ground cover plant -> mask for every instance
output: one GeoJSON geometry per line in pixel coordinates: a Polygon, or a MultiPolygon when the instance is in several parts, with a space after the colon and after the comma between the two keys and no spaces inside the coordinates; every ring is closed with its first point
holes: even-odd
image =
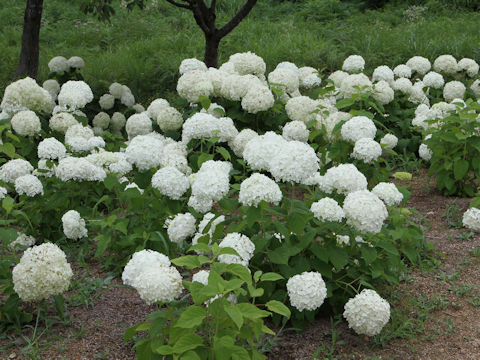
{"type": "MultiPolygon", "coordinates": [[[[0,106],[0,193],[2,202],[0,270],[2,286],[0,325],[8,336],[22,333],[30,327],[23,353],[37,359],[46,345],[39,339],[48,335],[55,326],[68,327],[76,318],[75,307],[95,305],[92,286],[109,292],[111,284],[135,290],[148,310],[127,326],[120,325],[124,341],[140,359],[169,358],[203,359],[266,358],[286,326],[305,332],[318,316],[331,317],[332,339],[312,354],[333,357],[344,343],[335,331],[344,318],[349,331],[382,346],[397,338],[412,336],[431,311],[448,308],[444,300],[413,299],[414,308],[426,309],[417,322],[404,317],[403,304],[392,300],[391,292],[409,279],[410,274],[428,270],[440,263],[427,237],[428,225],[417,210],[407,207],[412,195],[407,185],[413,174],[403,171],[424,164],[436,178],[434,184],[444,195],[475,195],[477,184],[479,66],[474,59],[443,55],[430,59],[416,55],[390,67],[382,65],[369,70],[362,55],[347,56],[334,72],[285,61],[270,65],[254,52],[233,53],[217,70],[192,57],[179,62],[175,94],[140,104],[134,90],[121,82],[106,82],[98,89],[89,85],[85,72],[89,65],[79,56],[55,56],[48,63],[49,79],[42,83],[26,77],[7,85],[0,106]],[[92,276],[89,264],[93,259],[103,277],[92,276]],[[68,294],[73,278],[75,294],[68,294]]],[[[451,207],[441,213],[457,230],[462,225],[469,230],[455,235],[458,240],[470,241],[480,229],[477,197],[463,215],[451,207]]],[[[458,283],[460,270],[450,274],[442,272],[435,276],[448,284],[448,289],[473,307],[478,302],[475,285],[458,283]]],[[[450,319],[443,320],[436,336],[453,334],[454,325],[450,319]]],[[[467,266],[470,260],[462,259],[460,266],[467,266]]],[[[108,358],[108,352],[95,355],[108,358]]]]}

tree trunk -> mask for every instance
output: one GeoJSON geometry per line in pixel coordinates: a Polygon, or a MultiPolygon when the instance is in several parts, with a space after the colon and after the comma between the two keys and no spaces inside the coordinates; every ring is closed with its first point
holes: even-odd
{"type": "Polygon", "coordinates": [[[16,73],[16,78],[22,77],[27,75],[33,78],[36,78],[38,72],[39,50],[39,37],[43,4],[43,0],[27,0],[27,3],[24,16],[24,22],[22,38],[22,45],[19,62],[16,73]]]}
{"type": "Polygon", "coordinates": [[[218,51],[220,40],[217,36],[213,35],[214,36],[205,34],[205,47],[204,62],[207,66],[208,67],[212,67],[217,68],[218,66],[218,51]]]}

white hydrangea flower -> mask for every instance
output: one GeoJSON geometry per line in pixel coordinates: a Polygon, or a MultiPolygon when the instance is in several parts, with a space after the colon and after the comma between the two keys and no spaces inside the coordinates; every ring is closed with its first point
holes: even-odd
{"type": "Polygon", "coordinates": [[[410,94],[412,86],[413,86],[412,81],[411,83],[410,79],[402,77],[402,78],[397,79],[393,84],[393,88],[395,91],[399,91],[405,94],[410,94]]]}
{"type": "Polygon", "coordinates": [[[132,165],[128,161],[124,152],[110,152],[102,150],[91,154],[86,157],[88,161],[97,166],[101,167],[108,173],[117,173],[121,175],[124,175],[128,173],[132,170],[132,165]]]}
{"type": "Polygon", "coordinates": [[[65,57],[61,56],[56,56],[51,59],[48,64],[48,67],[51,73],[62,73],[68,70],[69,70],[68,60],[65,57]]]}
{"type": "Polygon", "coordinates": [[[97,113],[92,121],[93,126],[99,128],[103,130],[108,128],[108,127],[110,123],[110,117],[107,113],[103,112],[98,112],[100,113],[97,113]]]}
{"type": "Polygon", "coordinates": [[[12,278],[14,285],[14,290],[23,301],[39,301],[55,295],[61,294],[67,290],[70,284],[70,280],[73,274],[71,268],[66,259],[66,255],[57,245],[50,243],[45,243],[38,246],[34,246],[26,250],[23,254],[19,262],[14,268],[12,272],[12,278]]]}
{"type": "Polygon", "coordinates": [[[474,81],[470,87],[470,88],[474,93],[476,97],[480,97],[480,79],[478,79],[474,81]]]}
{"type": "Polygon", "coordinates": [[[201,61],[195,58],[189,58],[182,60],[182,61],[179,67],[179,71],[180,75],[182,75],[190,71],[197,70],[206,72],[208,70],[207,67],[204,62],[201,61]]]}
{"type": "Polygon", "coordinates": [[[37,154],[40,159],[53,159],[51,160],[60,159],[66,157],[66,149],[64,145],[59,141],[53,137],[51,138],[47,138],[41,141],[38,146],[37,150],[37,154]]]}
{"type": "Polygon", "coordinates": [[[74,117],[72,114],[64,112],[59,112],[61,113],[57,113],[50,118],[49,122],[49,126],[52,130],[57,131],[61,133],[67,133],[65,132],[69,129],[68,128],[74,125],[78,125],[79,123],[74,117]]]}
{"type": "Polygon", "coordinates": [[[54,102],[57,98],[57,96],[60,90],[60,86],[57,80],[53,79],[47,79],[42,85],[43,88],[48,91],[54,102]]]}
{"type": "Polygon", "coordinates": [[[93,94],[90,86],[83,81],[74,81],[70,80],[62,85],[60,92],[58,96],[58,103],[60,106],[68,108],[72,110],[80,109],[84,107],[94,99],[93,94]]]}
{"type": "Polygon", "coordinates": [[[162,131],[164,132],[173,130],[177,130],[182,127],[184,121],[181,113],[176,109],[170,106],[165,106],[159,111],[156,119],[157,123],[162,131]]]}
{"type": "Polygon", "coordinates": [[[299,68],[294,63],[286,61],[277,64],[276,69],[287,69],[293,72],[298,76],[299,76],[299,68]]]}
{"type": "Polygon", "coordinates": [[[413,103],[418,104],[429,104],[429,100],[427,96],[423,90],[424,86],[424,82],[417,82],[411,87],[409,95],[410,95],[408,100],[413,103]]]}
{"type": "Polygon", "coordinates": [[[258,137],[259,136],[255,131],[248,128],[239,132],[237,136],[236,136],[228,142],[229,146],[238,157],[243,157],[243,152],[247,143],[254,138],[258,137]]]}
{"type": "Polygon", "coordinates": [[[384,203],[374,194],[366,190],[361,190],[352,192],[347,195],[344,201],[343,208],[348,224],[354,227],[358,231],[363,233],[370,232],[375,234],[381,231],[384,222],[388,215],[388,213],[384,203]]]}
{"type": "Polygon", "coordinates": [[[62,217],[63,231],[65,235],[68,239],[77,240],[84,237],[88,236],[88,231],[85,226],[85,221],[76,210],[68,210],[62,217]]]}
{"type": "Polygon", "coordinates": [[[434,62],[433,67],[435,71],[450,75],[451,75],[455,74],[458,70],[458,65],[456,59],[451,55],[442,55],[438,57],[437,57],[434,62]]]}
{"type": "Polygon", "coordinates": [[[349,325],[357,334],[362,335],[373,336],[379,334],[383,328],[388,323],[390,316],[390,307],[389,303],[378,295],[374,290],[364,289],[361,293],[350,299],[345,305],[343,314],[349,325]]]}
{"type": "Polygon", "coordinates": [[[419,56],[414,56],[406,62],[406,64],[412,71],[416,72],[420,75],[424,75],[428,72],[429,72],[431,68],[431,64],[429,60],[423,57],[419,56]]]}
{"type": "Polygon", "coordinates": [[[388,206],[398,205],[402,202],[403,198],[403,194],[397,189],[396,185],[392,183],[381,182],[372,189],[372,193],[378,196],[388,206]]]}
{"type": "Polygon", "coordinates": [[[377,160],[381,156],[382,152],[381,145],[374,140],[370,138],[361,138],[355,142],[355,146],[351,155],[354,159],[360,160],[366,163],[370,163],[377,160]]]}
{"type": "Polygon", "coordinates": [[[332,140],[336,138],[337,134],[334,135],[333,132],[334,129],[337,124],[343,121],[347,121],[351,119],[352,115],[348,113],[339,111],[328,114],[328,116],[321,116],[319,113],[317,116],[317,123],[316,128],[320,129],[323,127],[325,128],[326,134],[327,139],[332,140]]]}
{"type": "Polygon", "coordinates": [[[325,283],[320,273],[316,272],[304,272],[301,274],[295,275],[288,280],[286,285],[291,305],[300,311],[305,311],[303,310],[312,311],[318,309],[324,302],[327,295],[327,291],[325,283]]]}
{"type": "Polygon", "coordinates": [[[28,110],[24,110],[16,113],[11,120],[11,125],[14,131],[21,136],[33,136],[37,134],[41,131],[41,125],[39,117],[32,111],[28,110]]]}
{"type": "Polygon", "coordinates": [[[188,179],[184,174],[174,167],[168,166],[159,170],[153,175],[152,180],[152,187],[157,189],[164,195],[170,198],[170,199],[177,200],[187,191],[190,186],[188,179]]]}
{"type": "Polygon", "coordinates": [[[133,107],[135,104],[135,98],[130,89],[124,85],[124,90],[121,98],[120,99],[121,104],[125,105],[127,107],[133,107]]]}
{"type": "Polygon", "coordinates": [[[344,211],[334,199],[327,197],[325,197],[316,202],[312,203],[310,210],[318,220],[322,221],[341,222],[345,215],[344,211]]]}
{"type": "Polygon", "coordinates": [[[303,183],[317,172],[319,168],[319,160],[313,148],[308,144],[297,141],[290,141],[285,143],[275,155],[269,161],[268,169],[276,181],[282,181],[286,182],[291,181],[299,183],[303,183]]]}
{"type": "Polygon", "coordinates": [[[329,75],[328,79],[329,79],[333,82],[335,87],[338,88],[340,88],[342,83],[349,75],[348,73],[340,70],[338,70],[329,75]]]}
{"type": "Polygon", "coordinates": [[[218,260],[220,262],[228,264],[240,264],[248,268],[248,264],[253,255],[255,248],[254,243],[246,236],[236,232],[234,232],[226,235],[220,243],[218,247],[228,247],[233,249],[237,252],[239,256],[227,254],[219,255],[218,260]]]}
{"type": "Polygon", "coordinates": [[[112,116],[110,122],[110,126],[114,132],[120,132],[126,124],[126,120],[125,116],[121,113],[119,112],[115,112],[112,116]]]}
{"type": "Polygon", "coordinates": [[[307,67],[303,67],[299,68],[299,72],[300,88],[309,89],[319,86],[321,83],[321,78],[319,77],[318,70],[314,68],[306,66],[307,67]]]}
{"type": "Polygon", "coordinates": [[[200,196],[196,196],[192,195],[189,199],[187,206],[191,207],[196,211],[200,213],[205,213],[211,210],[211,209],[213,205],[213,200],[209,198],[204,198],[200,196]]]}
{"type": "Polygon", "coordinates": [[[354,116],[342,125],[341,132],[342,138],[345,140],[355,142],[362,138],[367,138],[374,139],[377,129],[373,121],[365,116],[354,116]]]}
{"type": "Polygon", "coordinates": [[[318,110],[318,102],[306,96],[298,96],[288,100],[285,106],[285,109],[289,118],[293,121],[301,121],[306,124],[315,119],[316,117],[315,110],[318,110]]]}
{"type": "Polygon", "coordinates": [[[81,69],[85,66],[85,62],[84,61],[81,57],[77,56],[73,56],[69,58],[67,62],[69,67],[75,69],[81,69]]]}
{"type": "Polygon", "coordinates": [[[281,136],[273,132],[268,132],[263,135],[255,137],[246,143],[243,153],[243,156],[252,169],[257,170],[269,170],[270,160],[286,145],[287,141],[281,136]]]}
{"type": "Polygon", "coordinates": [[[195,103],[199,101],[199,97],[202,96],[209,97],[213,91],[213,86],[208,76],[205,71],[199,70],[193,70],[183,74],[178,80],[176,89],[180,97],[184,98],[191,103],[195,103]]]}
{"type": "Polygon", "coordinates": [[[480,209],[473,207],[469,209],[463,214],[462,222],[463,226],[471,230],[478,232],[480,232],[480,209]]]}
{"type": "Polygon", "coordinates": [[[4,199],[8,193],[8,191],[5,187],[1,186],[0,187],[0,200],[4,199]]]}
{"type": "Polygon", "coordinates": [[[171,263],[168,257],[161,253],[151,250],[143,249],[145,250],[138,251],[133,254],[132,257],[126,265],[123,271],[122,276],[122,280],[124,284],[135,287],[136,283],[135,281],[138,275],[142,273],[146,270],[150,268],[159,267],[170,267],[171,263]]]}
{"type": "Polygon", "coordinates": [[[458,63],[458,70],[461,71],[465,71],[468,76],[472,78],[478,75],[479,71],[480,68],[478,64],[475,60],[468,58],[462,58],[458,63]]]}
{"type": "Polygon", "coordinates": [[[319,185],[322,190],[328,193],[334,192],[334,190],[341,194],[348,194],[355,191],[367,189],[367,178],[352,164],[340,164],[340,165],[330,168],[320,180],[319,185]]]}
{"type": "Polygon", "coordinates": [[[365,75],[361,73],[362,74],[357,74],[349,75],[342,81],[340,89],[340,93],[346,98],[352,97],[353,94],[361,93],[366,92],[370,92],[372,88],[372,84],[369,78],[365,75]]]}
{"type": "Polygon", "coordinates": [[[300,121],[292,121],[285,124],[282,131],[282,136],[287,140],[293,140],[303,142],[307,142],[310,132],[307,128],[304,122],[300,121]]]}
{"type": "Polygon", "coordinates": [[[350,73],[358,73],[363,71],[365,66],[365,61],[362,56],[358,55],[351,55],[345,59],[342,66],[342,70],[347,72],[350,73]]]}
{"type": "Polygon", "coordinates": [[[15,180],[15,190],[19,195],[24,194],[30,197],[33,197],[39,194],[43,195],[44,193],[43,186],[40,180],[36,176],[29,174],[28,174],[17,177],[15,180]]]}
{"type": "Polygon", "coordinates": [[[466,89],[465,85],[462,82],[458,81],[451,81],[447,83],[446,82],[443,92],[444,99],[448,102],[453,100],[456,99],[463,99],[466,89]]]}
{"type": "Polygon", "coordinates": [[[207,270],[200,270],[192,276],[192,282],[198,282],[206,286],[208,283],[209,273],[211,273],[207,270]]]}
{"type": "Polygon", "coordinates": [[[143,300],[149,305],[158,302],[171,302],[180,295],[183,289],[182,278],[180,274],[176,268],[171,266],[169,267],[156,267],[148,268],[137,276],[135,288],[142,300],[143,300]]]}
{"type": "Polygon", "coordinates": [[[206,213],[203,218],[200,222],[198,226],[198,233],[202,234],[203,236],[203,233],[209,223],[210,223],[210,227],[207,233],[210,237],[213,236],[214,233],[217,225],[225,221],[225,216],[222,215],[215,218],[215,214],[211,213],[206,213]]]}
{"type": "Polygon", "coordinates": [[[28,161],[21,159],[15,159],[5,162],[0,168],[0,180],[5,182],[14,183],[17,178],[24,175],[30,174],[34,169],[32,165],[28,161]]]}
{"type": "Polygon", "coordinates": [[[420,158],[421,158],[425,161],[430,161],[433,155],[433,153],[428,147],[426,144],[422,144],[419,146],[419,150],[418,150],[420,158]]]}
{"type": "Polygon", "coordinates": [[[394,80],[394,72],[387,66],[385,64],[374,69],[373,75],[372,76],[372,80],[373,82],[377,82],[382,80],[388,83],[389,84],[393,84],[394,80]]]}
{"type": "Polygon", "coordinates": [[[387,134],[380,140],[380,144],[384,146],[382,147],[385,149],[391,150],[396,147],[398,143],[398,139],[395,135],[391,134],[387,134]]]}
{"type": "Polygon", "coordinates": [[[215,137],[219,137],[219,142],[227,142],[234,138],[238,134],[238,130],[234,126],[233,120],[227,117],[222,118],[218,118],[212,115],[204,113],[196,113],[183,123],[182,141],[185,145],[192,139],[198,139],[215,137]]]}
{"type": "Polygon", "coordinates": [[[376,83],[373,87],[373,91],[374,90],[372,95],[374,99],[378,102],[383,105],[385,105],[393,101],[394,99],[394,91],[386,81],[380,80],[380,81],[376,83]]]}
{"type": "Polygon", "coordinates": [[[255,114],[262,111],[266,111],[273,107],[275,101],[273,94],[270,89],[266,86],[254,86],[249,89],[245,96],[243,98],[241,103],[242,109],[250,113],[255,114]]]}
{"type": "Polygon", "coordinates": [[[441,89],[444,85],[444,79],[442,75],[436,72],[431,71],[424,76],[423,81],[424,85],[435,89],[441,89]]]}
{"type": "Polygon", "coordinates": [[[270,203],[278,204],[281,200],[283,195],[277,183],[263,174],[255,173],[243,181],[240,186],[239,198],[239,202],[244,205],[257,207],[260,202],[263,201],[270,203]]]}
{"type": "Polygon", "coordinates": [[[146,113],[140,114],[134,114],[130,116],[126,122],[125,128],[128,135],[129,139],[132,139],[139,135],[146,135],[152,132],[152,122],[146,113]]]}
{"type": "Polygon", "coordinates": [[[26,247],[31,247],[36,243],[36,239],[32,236],[29,236],[23,233],[19,233],[16,239],[9,244],[9,248],[13,250],[17,249],[21,246],[26,247]]]}
{"type": "Polygon", "coordinates": [[[289,68],[283,67],[277,68],[268,74],[268,81],[272,88],[278,88],[286,93],[291,94],[298,90],[300,85],[299,80],[298,68],[296,72],[289,68]]]}
{"type": "Polygon", "coordinates": [[[263,75],[266,70],[266,65],[264,60],[259,56],[254,53],[250,52],[244,53],[237,53],[230,56],[228,62],[233,65],[234,71],[240,75],[245,75],[249,74],[258,75],[263,75]]]}
{"type": "Polygon", "coordinates": [[[115,103],[115,97],[112,95],[108,93],[106,93],[99,98],[99,104],[102,110],[109,110],[113,108],[115,103]]]}
{"type": "Polygon", "coordinates": [[[164,145],[164,141],[149,135],[139,135],[131,140],[125,151],[127,159],[131,164],[136,166],[141,171],[147,170],[153,168],[160,166],[162,161],[164,145]]]}
{"type": "Polygon", "coordinates": [[[178,214],[172,219],[167,219],[164,226],[167,228],[167,233],[169,237],[172,242],[179,243],[191,236],[195,233],[196,229],[196,220],[191,213],[185,213],[183,214],[178,214]]]}
{"type": "Polygon", "coordinates": [[[109,90],[110,94],[114,96],[114,98],[120,100],[124,92],[124,90],[123,85],[120,84],[116,82],[114,82],[109,86],[109,90]]]}
{"type": "Polygon", "coordinates": [[[412,75],[412,69],[408,66],[404,64],[402,64],[397,66],[396,66],[393,71],[395,76],[398,78],[405,78],[410,79],[412,75]]]}
{"type": "Polygon", "coordinates": [[[79,181],[102,181],[106,178],[106,173],[101,167],[91,164],[86,158],[66,157],[68,158],[61,159],[58,164],[55,168],[55,173],[56,177],[65,182],[70,180],[79,181]]]}
{"type": "Polygon", "coordinates": [[[195,174],[193,183],[191,184],[192,192],[192,196],[204,199],[210,199],[214,201],[218,201],[227,195],[230,187],[229,180],[229,173],[232,168],[231,162],[217,161],[210,160],[203,163],[199,171],[195,174]]]}
{"type": "Polygon", "coordinates": [[[4,95],[0,107],[1,109],[10,116],[22,110],[30,110],[39,113],[43,113],[50,114],[55,106],[55,104],[49,92],[38,85],[34,79],[28,77],[15,81],[8,85],[5,89],[4,95]]]}

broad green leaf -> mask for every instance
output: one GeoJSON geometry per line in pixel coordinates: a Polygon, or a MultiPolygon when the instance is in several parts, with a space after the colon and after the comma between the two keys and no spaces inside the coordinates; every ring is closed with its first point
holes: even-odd
{"type": "Polygon", "coordinates": [[[343,248],[337,247],[330,247],[325,250],[328,251],[329,257],[330,262],[334,265],[337,270],[339,270],[343,268],[348,262],[348,254],[343,248]]]}
{"type": "Polygon", "coordinates": [[[20,157],[16,154],[14,145],[10,143],[5,143],[1,145],[0,146],[0,152],[5,154],[9,157],[13,159],[13,158],[20,157]]]}
{"type": "Polygon", "coordinates": [[[201,324],[205,318],[207,313],[205,308],[201,306],[193,305],[187,308],[181,315],[174,326],[176,327],[189,329],[187,328],[193,328],[201,324]]]}
{"type": "Polygon", "coordinates": [[[241,303],[237,305],[237,306],[243,315],[245,317],[254,320],[252,319],[257,319],[270,316],[271,313],[257,308],[255,305],[247,303],[241,303]]]}
{"type": "Polygon", "coordinates": [[[231,160],[231,156],[228,150],[223,147],[219,146],[217,148],[216,146],[216,151],[221,154],[225,161],[229,161],[231,160]]]}
{"type": "Polygon", "coordinates": [[[15,203],[14,199],[9,196],[6,196],[2,201],[2,206],[6,211],[7,215],[10,213],[13,208],[15,203]]]}
{"type": "Polygon", "coordinates": [[[464,177],[467,173],[469,168],[469,164],[468,160],[460,159],[455,161],[453,167],[455,180],[459,180],[464,178],[464,177]]]}
{"type": "Polygon", "coordinates": [[[226,302],[224,306],[225,311],[240,330],[243,324],[243,318],[242,314],[236,305],[232,305],[230,302],[226,302]]]}
{"type": "Polygon", "coordinates": [[[211,260],[206,257],[202,255],[197,256],[195,255],[186,255],[188,256],[184,256],[174,259],[172,259],[171,262],[176,265],[185,267],[190,270],[192,269],[201,267],[203,264],[211,262],[211,260]]]}
{"type": "Polygon", "coordinates": [[[365,261],[365,262],[367,265],[371,263],[376,259],[377,253],[375,249],[375,248],[363,246],[361,249],[362,256],[365,261]]]}
{"type": "Polygon", "coordinates": [[[293,212],[288,218],[287,224],[287,228],[292,232],[298,235],[299,235],[303,232],[306,225],[309,221],[311,217],[304,215],[306,214],[301,214],[297,212],[293,212]]]}
{"type": "Polygon", "coordinates": [[[279,274],[271,272],[263,274],[260,278],[260,281],[275,281],[284,279],[284,277],[279,274]]]}
{"type": "Polygon", "coordinates": [[[338,101],[337,102],[335,106],[336,108],[340,110],[341,109],[345,109],[343,108],[349,107],[355,104],[355,100],[352,98],[345,98],[338,101]]]}
{"type": "Polygon", "coordinates": [[[211,100],[208,97],[204,96],[199,96],[199,101],[203,109],[208,110],[211,104],[211,100]]]}
{"type": "Polygon", "coordinates": [[[173,350],[175,354],[181,354],[187,351],[192,350],[198,347],[203,346],[203,340],[199,335],[195,334],[184,334],[186,335],[180,337],[177,341],[173,347],[173,350]]]}
{"type": "Polygon", "coordinates": [[[266,303],[266,305],[267,309],[278,314],[285,316],[285,317],[290,318],[291,314],[289,308],[279,301],[275,300],[271,300],[266,303]]]}

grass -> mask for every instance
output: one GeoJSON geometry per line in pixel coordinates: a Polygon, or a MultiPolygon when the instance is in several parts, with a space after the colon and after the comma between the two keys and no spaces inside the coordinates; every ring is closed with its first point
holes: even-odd
{"type": "MultiPolygon", "coordinates": [[[[355,52],[367,58],[367,72],[382,64],[393,66],[404,62],[413,55],[421,55],[433,59],[440,54],[449,53],[459,58],[470,57],[480,61],[480,50],[477,45],[479,14],[465,9],[452,11],[438,1],[430,1],[426,11],[415,22],[409,22],[404,14],[409,2],[397,2],[382,9],[361,12],[356,4],[334,0],[316,0],[295,2],[271,0],[261,0],[249,16],[220,43],[220,62],[227,61],[230,54],[243,51],[253,51],[265,59],[270,71],[278,62],[290,60],[301,66],[307,65],[331,70],[340,68],[344,58],[355,52]]],[[[61,55],[68,57],[78,54],[86,60],[87,66],[83,72],[86,79],[97,92],[104,91],[110,82],[117,81],[127,84],[142,103],[146,103],[158,96],[168,97],[174,91],[178,66],[183,58],[192,57],[202,58],[204,38],[189,12],[176,8],[160,0],[158,8],[128,12],[118,9],[110,24],[100,22],[78,10],[82,0],[48,0],[44,5],[41,33],[39,82],[48,77],[47,63],[52,56],[61,55]]],[[[25,2],[16,0],[3,0],[0,12],[0,46],[2,53],[0,60],[0,92],[10,82],[18,60],[25,2]]],[[[217,22],[220,26],[242,5],[242,0],[232,0],[222,3],[217,22]]]]}

